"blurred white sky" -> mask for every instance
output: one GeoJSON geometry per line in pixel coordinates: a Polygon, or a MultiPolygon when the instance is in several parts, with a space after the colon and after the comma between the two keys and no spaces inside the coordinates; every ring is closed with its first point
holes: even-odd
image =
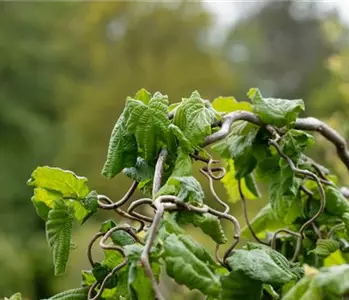
{"type": "MultiPolygon", "coordinates": [[[[243,0],[239,1],[217,0],[202,0],[208,8],[210,8],[217,16],[217,21],[219,25],[229,25],[231,24],[240,17],[243,16],[247,8],[254,6],[255,8],[263,4],[263,0],[259,1],[243,0]]],[[[342,20],[349,25],[349,0],[345,0],[329,1],[321,0],[323,1],[299,1],[299,5],[313,2],[314,3],[318,3],[321,8],[326,11],[337,9],[342,20]]]]}

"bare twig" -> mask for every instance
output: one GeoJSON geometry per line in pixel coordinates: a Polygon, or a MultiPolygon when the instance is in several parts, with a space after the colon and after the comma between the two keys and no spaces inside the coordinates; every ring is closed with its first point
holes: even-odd
{"type": "MultiPolygon", "coordinates": [[[[339,133],[329,126],[323,122],[315,118],[310,117],[308,118],[300,118],[296,119],[294,128],[309,131],[314,131],[318,132],[329,141],[333,143],[337,149],[337,153],[339,157],[347,168],[349,171],[349,151],[345,140],[339,133]]],[[[206,137],[203,146],[209,145],[225,138],[229,133],[232,123],[239,120],[243,120],[260,126],[264,126],[258,116],[250,112],[244,111],[235,111],[224,116],[221,125],[221,129],[211,135],[206,137]]]]}
{"type": "Polygon", "coordinates": [[[157,192],[158,192],[161,186],[161,181],[163,172],[164,164],[167,154],[168,154],[167,149],[162,149],[159,155],[159,157],[156,164],[154,175],[153,185],[153,189],[152,194],[154,199],[157,192]]]}
{"type": "Polygon", "coordinates": [[[121,206],[128,201],[136,189],[138,185],[139,184],[135,181],[133,181],[133,182],[129,189],[123,197],[118,201],[114,203],[111,199],[104,195],[98,195],[98,203],[100,208],[105,209],[113,209],[117,208],[121,206]],[[105,201],[112,204],[106,204],[101,201],[105,201]]]}
{"type": "Polygon", "coordinates": [[[92,256],[92,248],[97,239],[104,235],[103,233],[99,232],[95,234],[90,241],[88,245],[87,252],[88,259],[92,267],[94,266],[94,262],[92,256]]]}
{"type": "Polygon", "coordinates": [[[255,233],[249,221],[247,209],[246,202],[246,200],[242,191],[241,185],[241,181],[239,178],[238,183],[238,188],[242,204],[245,221],[252,235],[255,239],[256,240],[260,243],[265,245],[269,245],[269,243],[267,243],[259,239],[255,233]]]}
{"type": "Polygon", "coordinates": [[[206,172],[205,172],[203,168],[201,168],[200,171],[203,175],[207,177],[209,181],[210,187],[211,192],[216,201],[224,207],[224,213],[229,213],[230,209],[229,205],[228,205],[223,201],[222,201],[216,193],[214,187],[214,185],[212,177],[206,172]]]}

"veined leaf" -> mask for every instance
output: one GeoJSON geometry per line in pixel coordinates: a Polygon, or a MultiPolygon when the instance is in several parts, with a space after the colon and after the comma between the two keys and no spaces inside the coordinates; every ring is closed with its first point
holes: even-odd
{"type": "Polygon", "coordinates": [[[127,99],[125,111],[126,127],[128,132],[129,132],[135,136],[138,148],[138,153],[147,161],[154,161],[161,148],[166,144],[169,149],[173,149],[174,143],[173,136],[169,134],[169,128],[170,122],[168,118],[168,98],[166,95],[162,95],[160,92],[156,92],[150,100],[148,104],[146,104],[141,101],[130,98],[127,99]]]}
{"type": "Polygon", "coordinates": [[[326,186],[325,188],[326,200],[326,210],[333,215],[341,217],[344,213],[349,213],[349,202],[337,188],[332,186],[326,186]]]}
{"type": "Polygon", "coordinates": [[[178,107],[175,113],[174,120],[173,119],[174,125],[178,126],[182,131],[187,140],[190,141],[194,148],[200,145],[204,142],[205,137],[211,134],[211,126],[216,119],[216,115],[214,110],[207,108],[199,93],[195,90],[189,98],[183,99],[181,104],[178,107]]]}
{"type": "Polygon", "coordinates": [[[124,112],[117,121],[112,131],[109,143],[107,158],[102,170],[102,175],[108,178],[112,178],[119,173],[126,167],[132,167],[136,164],[137,156],[137,144],[136,139],[132,133],[128,132],[126,126],[126,122],[124,112]]]}
{"type": "Polygon", "coordinates": [[[327,257],[333,253],[334,252],[338,250],[340,245],[338,241],[330,239],[318,239],[316,243],[316,248],[309,252],[313,252],[317,255],[323,258],[327,257]]]}
{"type": "Polygon", "coordinates": [[[182,211],[177,213],[177,220],[179,224],[191,224],[195,226],[200,228],[203,232],[209,236],[218,244],[225,244],[227,241],[222,225],[217,217],[208,213],[200,214],[194,212],[188,211],[182,211]]]}
{"type": "Polygon", "coordinates": [[[247,276],[241,272],[232,271],[228,275],[220,277],[222,287],[221,291],[220,300],[259,300],[262,295],[262,282],[260,281],[254,280],[247,276]]]}
{"type": "Polygon", "coordinates": [[[62,198],[61,194],[57,192],[47,190],[43,188],[35,188],[34,191],[34,195],[31,199],[36,209],[37,213],[43,220],[47,221],[48,214],[50,210],[53,206],[55,202],[62,198]]]}
{"type": "Polygon", "coordinates": [[[48,219],[46,223],[46,232],[47,240],[53,254],[54,270],[55,275],[60,275],[65,273],[66,265],[69,257],[69,253],[71,248],[71,240],[73,221],[73,216],[70,208],[61,200],[55,203],[55,205],[48,215],[48,219]]]}
{"type": "Polygon", "coordinates": [[[283,152],[297,163],[302,154],[308,147],[312,145],[315,141],[313,136],[303,131],[292,129],[286,132],[286,133],[282,138],[280,142],[280,145],[283,152]]]}
{"type": "Polygon", "coordinates": [[[283,300],[298,300],[303,299],[302,297],[306,292],[308,289],[311,279],[310,277],[305,277],[302,279],[295,285],[290,289],[282,299],[283,300]]]}
{"type": "MultiPolygon", "coordinates": [[[[50,191],[54,191],[60,193],[63,197],[67,198],[80,199],[84,199],[88,195],[89,191],[87,184],[87,178],[78,176],[71,171],[63,170],[59,168],[45,166],[36,168],[28,181],[28,185],[37,188],[41,188],[50,191]]],[[[46,204],[50,201],[46,200],[46,204]]]]}
{"type": "Polygon", "coordinates": [[[304,104],[303,100],[299,99],[295,100],[291,100],[271,98],[265,98],[264,99],[258,88],[251,88],[247,94],[251,100],[253,106],[253,110],[259,117],[263,123],[273,125],[280,127],[285,126],[285,125],[290,126],[294,123],[300,112],[304,110],[304,104]]]}
{"type": "Polygon", "coordinates": [[[272,298],[272,299],[276,300],[281,298],[280,297],[279,295],[270,284],[263,284],[263,290],[267,292],[272,298]]]}
{"type": "Polygon", "coordinates": [[[234,251],[232,255],[226,260],[231,269],[236,272],[241,272],[250,278],[259,281],[270,284],[283,284],[295,278],[295,275],[289,270],[286,269],[284,265],[280,266],[280,261],[276,261],[265,251],[261,249],[255,249],[249,250],[239,249],[234,251]]]}
{"type": "Polygon", "coordinates": [[[83,287],[81,288],[73,289],[65,291],[45,300],[86,300],[89,288],[90,287],[83,287]]]}
{"type": "Polygon", "coordinates": [[[251,103],[242,101],[238,101],[233,97],[223,97],[221,96],[216,98],[212,101],[212,105],[215,110],[219,112],[231,112],[239,110],[252,111],[252,107],[251,103]]]}
{"type": "Polygon", "coordinates": [[[135,95],[134,99],[142,101],[144,104],[148,104],[151,98],[151,93],[150,93],[145,89],[143,88],[138,91],[137,92],[135,95]]]}
{"type": "Polygon", "coordinates": [[[187,139],[181,129],[177,126],[173,124],[170,124],[169,128],[178,141],[178,143],[181,148],[184,152],[189,153],[193,152],[194,148],[190,141],[187,139]]]}
{"type": "MultiPolygon", "coordinates": [[[[130,265],[128,275],[128,288],[130,295],[130,300],[146,300],[155,299],[154,293],[150,279],[145,272],[144,268],[136,262],[132,262],[130,265]]],[[[158,279],[160,272],[161,269],[159,264],[154,263],[151,265],[154,276],[158,279]]]]}
{"type": "Polygon", "coordinates": [[[128,168],[124,168],[123,173],[128,177],[138,182],[150,181],[152,180],[155,167],[151,165],[141,157],[138,157],[137,160],[136,164],[132,167],[128,168]]]}
{"type": "Polygon", "coordinates": [[[349,235],[349,213],[345,212],[347,213],[342,214],[341,218],[345,226],[347,233],[348,237],[349,235]]]}
{"type": "MultiPolygon", "coordinates": [[[[225,161],[226,173],[224,177],[221,180],[229,197],[229,201],[232,203],[236,203],[241,199],[238,187],[238,181],[235,177],[235,170],[234,161],[231,159],[225,161]]],[[[259,195],[258,190],[254,182],[252,174],[248,174],[241,179],[241,188],[244,195],[246,199],[251,200],[256,199],[259,195]]]]}
{"type": "MultiPolygon", "coordinates": [[[[250,222],[251,226],[253,230],[256,234],[266,231],[274,231],[278,229],[286,226],[282,221],[277,218],[276,217],[269,203],[266,206],[261,209],[258,213],[250,222]]],[[[241,235],[246,237],[250,237],[252,236],[248,227],[246,226],[241,230],[241,235]]]]}
{"type": "Polygon", "coordinates": [[[237,121],[232,124],[230,133],[225,139],[219,142],[212,146],[212,150],[218,153],[225,158],[231,158],[234,160],[235,170],[234,178],[242,178],[253,171],[257,163],[254,153],[253,147],[259,128],[259,127],[253,124],[249,123],[245,121],[237,121]]]}
{"type": "Polygon", "coordinates": [[[164,258],[168,275],[175,279],[178,284],[185,284],[190,289],[197,289],[207,295],[218,296],[220,289],[220,283],[218,278],[203,261],[196,256],[176,235],[172,234],[164,240],[164,258]]]}

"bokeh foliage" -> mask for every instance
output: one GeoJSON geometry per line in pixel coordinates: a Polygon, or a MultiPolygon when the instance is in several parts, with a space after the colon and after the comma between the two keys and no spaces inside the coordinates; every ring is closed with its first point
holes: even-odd
{"type": "MultiPolygon", "coordinates": [[[[67,279],[53,278],[49,254],[41,233],[44,225],[38,219],[30,201],[30,192],[25,183],[31,171],[38,165],[55,165],[72,170],[89,178],[91,186],[117,200],[130,182],[121,176],[109,182],[99,175],[104,162],[107,144],[112,126],[120,114],[126,97],[143,86],[153,93],[157,90],[168,93],[170,101],[178,102],[183,95],[189,96],[193,90],[200,90],[201,95],[210,100],[217,95],[234,95],[240,100],[244,100],[247,87],[258,85],[266,96],[277,95],[281,97],[304,98],[308,113],[327,121],[349,139],[349,87],[348,77],[349,55],[348,31],[335,14],[317,16],[314,5],[303,6],[302,18],[295,17],[297,3],[289,1],[270,4],[238,21],[227,33],[222,43],[211,44],[210,34],[215,27],[212,14],[199,3],[183,2],[174,4],[118,2],[54,3],[0,3],[0,10],[0,185],[1,189],[0,236],[0,296],[10,295],[20,290],[28,298],[37,299],[51,295],[56,291],[75,286],[80,279],[77,271],[71,270],[67,279]]],[[[322,151],[316,152],[315,157],[341,176],[343,184],[349,184],[345,170],[334,162],[334,148],[324,141],[322,151]]],[[[92,219],[85,230],[77,234],[80,247],[72,252],[72,258],[78,271],[87,264],[83,247],[94,228],[92,219]]],[[[248,205],[251,217],[264,204],[253,200],[248,205]]],[[[169,282],[169,290],[174,299],[182,299],[181,290],[172,290],[169,282]]],[[[240,214],[240,204],[234,204],[233,210],[240,214]]]]}

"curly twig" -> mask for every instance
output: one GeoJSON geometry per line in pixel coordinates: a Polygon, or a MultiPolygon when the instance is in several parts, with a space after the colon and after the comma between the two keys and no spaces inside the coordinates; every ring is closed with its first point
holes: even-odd
{"type": "MultiPolygon", "coordinates": [[[[314,131],[318,132],[329,141],[333,143],[337,149],[337,153],[339,157],[349,171],[349,151],[345,140],[339,133],[329,126],[323,122],[315,118],[309,117],[307,118],[297,118],[295,122],[294,128],[309,131],[314,131]]],[[[258,116],[250,112],[244,111],[235,111],[224,116],[221,125],[221,129],[211,135],[206,137],[203,146],[209,145],[225,138],[229,133],[232,123],[239,120],[243,120],[261,126],[265,125],[261,121],[258,116]]]]}
{"type": "Polygon", "coordinates": [[[121,206],[128,201],[133,194],[136,189],[138,185],[138,182],[135,181],[134,180],[129,189],[122,198],[118,201],[114,203],[111,199],[104,195],[98,195],[98,203],[100,208],[105,209],[115,209],[121,206]],[[102,200],[106,201],[111,204],[106,204],[100,201],[102,200]]]}
{"type": "Polygon", "coordinates": [[[92,267],[94,266],[94,262],[92,256],[92,248],[97,239],[104,235],[103,233],[99,232],[95,234],[90,241],[87,248],[87,253],[88,259],[92,267]]]}
{"type": "Polygon", "coordinates": [[[265,245],[269,245],[269,243],[267,243],[259,239],[255,233],[249,221],[247,209],[246,202],[246,200],[242,191],[241,182],[240,178],[238,181],[238,188],[242,204],[245,221],[252,235],[255,239],[256,240],[260,243],[265,245]]]}

